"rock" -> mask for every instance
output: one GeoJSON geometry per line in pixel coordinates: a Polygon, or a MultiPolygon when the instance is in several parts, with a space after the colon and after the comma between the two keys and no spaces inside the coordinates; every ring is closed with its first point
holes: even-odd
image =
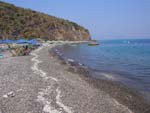
{"type": "Polygon", "coordinates": [[[3,95],[3,98],[14,97],[15,95],[14,91],[12,91],[10,92],[5,95],[3,95]]]}
{"type": "Polygon", "coordinates": [[[16,94],[12,91],[7,94],[9,98],[10,97],[14,97],[15,95],[16,94]]]}

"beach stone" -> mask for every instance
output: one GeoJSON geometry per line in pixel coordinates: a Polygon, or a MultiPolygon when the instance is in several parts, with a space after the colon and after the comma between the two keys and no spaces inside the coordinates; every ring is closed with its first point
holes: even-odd
{"type": "Polygon", "coordinates": [[[12,91],[7,94],[9,98],[10,97],[14,97],[15,95],[14,91],[12,91]]]}

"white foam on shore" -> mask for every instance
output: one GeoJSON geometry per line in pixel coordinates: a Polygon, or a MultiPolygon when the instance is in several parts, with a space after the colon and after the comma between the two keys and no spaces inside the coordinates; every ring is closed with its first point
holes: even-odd
{"type": "Polygon", "coordinates": [[[130,112],[128,113],[133,113],[128,107],[121,104],[115,99],[113,99],[114,103],[120,108],[125,109],[123,110],[130,112]]]}
{"type": "MultiPolygon", "coordinates": [[[[49,86],[45,89],[42,89],[42,91],[38,92],[37,101],[40,102],[44,105],[43,110],[46,113],[62,113],[62,110],[58,110],[56,109],[51,106],[51,102],[47,101],[49,100],[44,97],[45,95],[51,93],[49,92],[53,91],[53,89],[49,86]]],[[[44,79],[46,80],[50,78],[52,80],[58,84],[58,80],[56,78],[52,77],[48,77],[46,72],[45,72],[42,70],[38,68],[38,64],[42,62],[43,61],[41,61],[37,58],[39,57],[37,53],[42,49],[44,48],[42,47],[50,47],[48,46],[50,45],[46,44],[44,45],[33,52],[30,54],[33,56],[35,56],[30,60],[34,62],[33,66],[30,68],[34,71],[33,72],[39,75],[44,79]]],[[[61,109],[62,107],[64,111],[68,113],[74,113],[68,108],[70,107],[65,106],[61,101],[60,94],[61,96],[61,92],[57,86],[57,89],[54,90],[55,92],[56,90],[56,103],[61,109]]]]}
{"type": "Polygon", "coordinates": [[[74,60],[72,59],[66,59],[70,62],[74,62],[74,60]]]}
{"type": "Polygon", "coordinates": [[[100,74],[107,78],[113,80],[115,79],[111,74],[103,73],[100,74]]]}
{"type": "Polygon", "coordinates": [[[81,63],[77,63],[81,66],[84,64],[81,63]]]}

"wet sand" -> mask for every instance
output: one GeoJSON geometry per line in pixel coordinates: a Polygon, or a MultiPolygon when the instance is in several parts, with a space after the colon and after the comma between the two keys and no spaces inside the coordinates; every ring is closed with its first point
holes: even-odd
{"type": "MultiPolygon", "coordinates": [[[[140,112],[133,112],[136,111],[131,109],[123,104],[118,99],[109,94],[112,92],[119,91],[110,87],[105,89],[109,90],[107,89],[111,88],[110,93],[103,89],[103,82],[101,83],[94,80],[84,74],[83,70],[74,71],[74,67],[62,64],[62,61],[53,56],[49,49],[57,45],[54,44],[44,44],[44,45],[31,53],[31,56],[19,57],[12,57],[0,60],[0,113],[138,113],[140,112]]],[[[142,113],[148,113],[145,108],[142,113]]],[[[106,86],[107,81],[104,86],[106,86]]]]}

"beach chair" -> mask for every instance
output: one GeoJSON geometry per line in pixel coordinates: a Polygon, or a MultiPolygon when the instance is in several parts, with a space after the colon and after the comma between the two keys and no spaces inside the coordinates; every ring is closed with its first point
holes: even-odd
{"type": "Polygon", "coordinates": [[[0,54],[0,59],[4,58],[4,55],[2,54],[0,54]]]}

